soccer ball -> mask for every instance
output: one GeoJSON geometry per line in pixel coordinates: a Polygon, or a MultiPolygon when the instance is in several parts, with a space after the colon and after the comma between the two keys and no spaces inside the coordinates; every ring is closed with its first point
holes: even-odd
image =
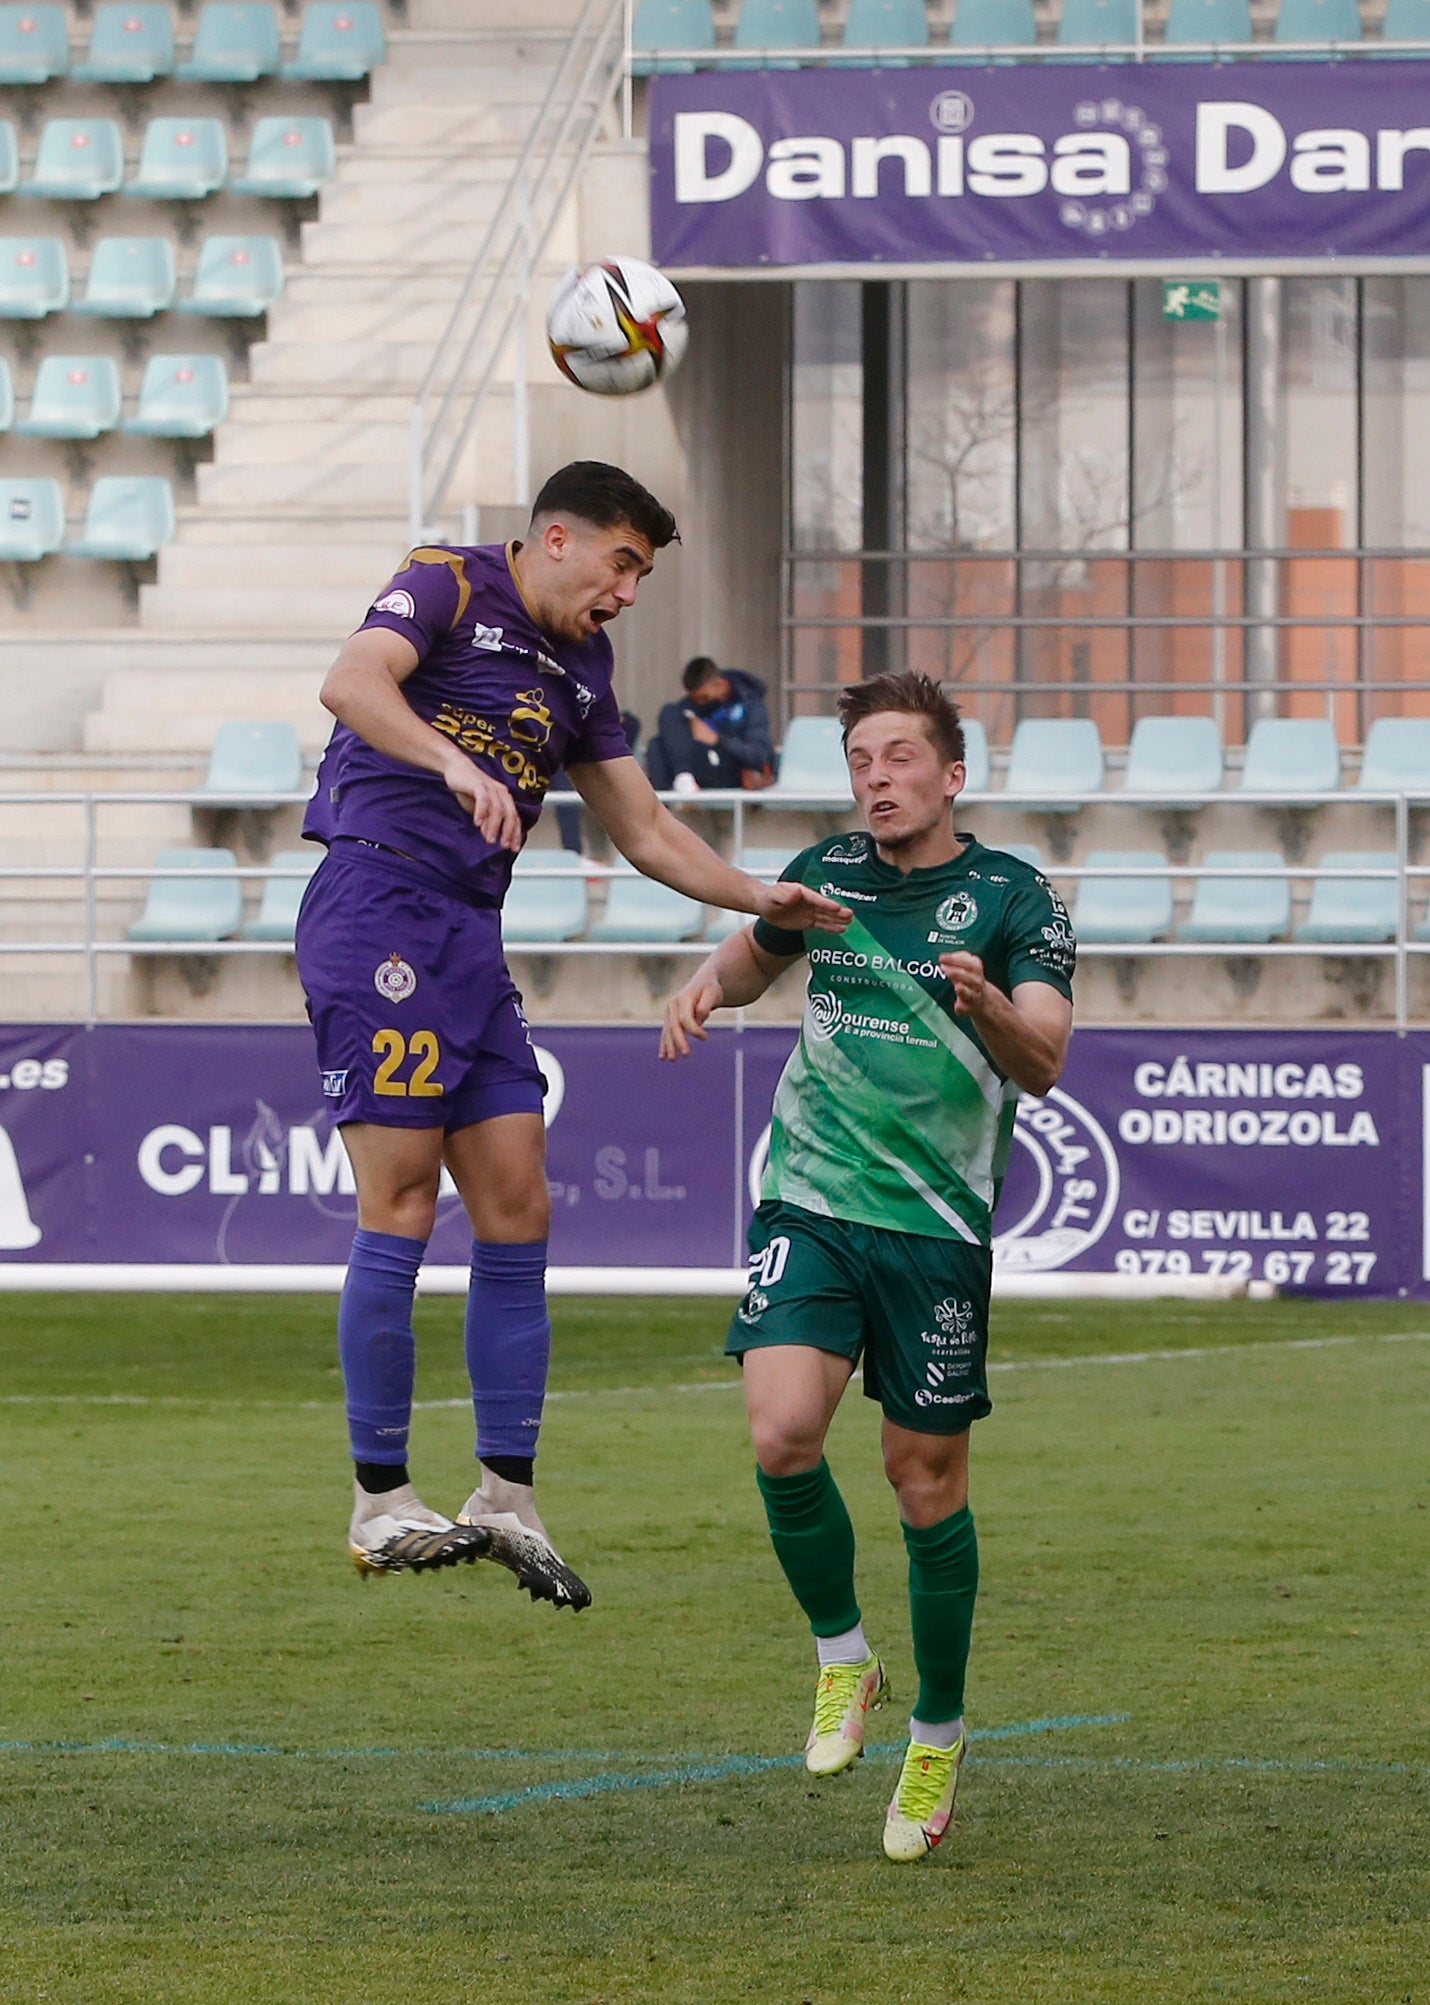
{"type": "Polygon", "coordinates": [[[552,356],[563,375],[586,391],[603,396],[626,395],[646,389],[673,372],[684,354],[688,336],[684,304],[672,283],[652,265],[622,256],[572,270],[563,280],[548,310],[547,331],[552,356]]]}

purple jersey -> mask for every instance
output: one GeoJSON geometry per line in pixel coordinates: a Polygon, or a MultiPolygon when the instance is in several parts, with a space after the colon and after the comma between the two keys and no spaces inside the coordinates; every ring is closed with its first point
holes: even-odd
{"type": "MultiPolygon", "coordinates": [[[[525,833],[534,826],[553,775],[565,766],[630,756],[612,686],[612,649],[603,631],[581,642],[557,640],[538,628],[516,583],[507,546],[425,547],[413,551],[374,603],[358,631],[386,627],[416,647],[420,661],[401,691],[417,715],[450,738],[486,773],[511,789],[525,833]]],[[[441,778],[376,750],[350,728],[338,723],[325,752],[302,833],[324,844],[338,836],[359,838],[411,856],[491,904],[500,904],[510,880],[513,855],[485,840],[441,778]]]]}

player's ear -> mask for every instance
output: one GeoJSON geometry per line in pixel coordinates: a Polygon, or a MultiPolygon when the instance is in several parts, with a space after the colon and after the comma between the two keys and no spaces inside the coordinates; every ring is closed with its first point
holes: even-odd
{"type": "Polygon", "coordinates": [[[541,538],[544,547],[550,556],[559,561],[565,552],[571,541],[571,533],[569,527],[557,518],[547,522],[541,538]]]}
{"type": "Polygon", "coordinates": [[[966,765],[961,761],[955,761],[945,769],[945,798],[951,801],[962,792],[966,783],[966,765]]]}

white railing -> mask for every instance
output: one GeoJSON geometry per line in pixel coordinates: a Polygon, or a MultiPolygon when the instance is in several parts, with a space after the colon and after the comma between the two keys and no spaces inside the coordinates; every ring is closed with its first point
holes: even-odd
{"type": "Polygon", "coordinates": [[[800,68],[915,66],[951,68],[1030,62],[1092,67],[1104,63],[1189,61],[1225,63],[1229,61],[1297,59],[1339,60],[1363,59],[1372,54],[1423,57],[1430,53],[1430,41],[1356,38],[1342,41],[1151,42],[1145,38],[1140,9],[1137,39],[1102,43],[1049,42],[966,45],[944,42],[888,47],[823,44],[818,47],[761,48],[726,46],[698,49],[632,48],[632,62],[642,76],[678,65],[708,69],[796,65],[800,68]]]}
{"type": "MultiPolygon", "coordinates": [[[[437,532],[465,452],[479,423],[504,355],[511,349],[513,374],[513,501],[520,506],[530,501],[527,345],[532,275],[569,200],[608,110],[628,87],[629,0],[586,0],[576,25],[567,39],[509,181],[474,258],[447,325],[436,345],[411,413],[409,528],[414,544],[437,532]]],[[[474,542],[475,497],[462,497],[459,503],[474,542]]]]}

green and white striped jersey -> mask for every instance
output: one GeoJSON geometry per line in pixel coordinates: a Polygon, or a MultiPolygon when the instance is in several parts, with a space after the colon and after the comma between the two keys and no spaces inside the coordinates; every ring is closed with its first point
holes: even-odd
{"type": "Polygon", "coordinates": [[[872,837],[859,833],[831,838],[800,853],[782,874],[851,905],[857,917],[843,935],[787,932],[758,921],[753,936],[769,953],[809,956],[809,989],[801,1036],[776,1089],[769,1161],[762,1194],[815,1213],[905,1232],[990,1244],[992,1212],[1006,1165],[1018,1095],[966,1020],[954,1016],[952,987],[938,970],[939,955],[964,949],[981,957],[988,979],[1007,994],[1022,981],[1045,982],[1069,998],[1077,949],[1065,905],[1043,876],[1026,863],[960,833],[965,848],[951,863],[904,873],[879,859],[872,837]]]}

